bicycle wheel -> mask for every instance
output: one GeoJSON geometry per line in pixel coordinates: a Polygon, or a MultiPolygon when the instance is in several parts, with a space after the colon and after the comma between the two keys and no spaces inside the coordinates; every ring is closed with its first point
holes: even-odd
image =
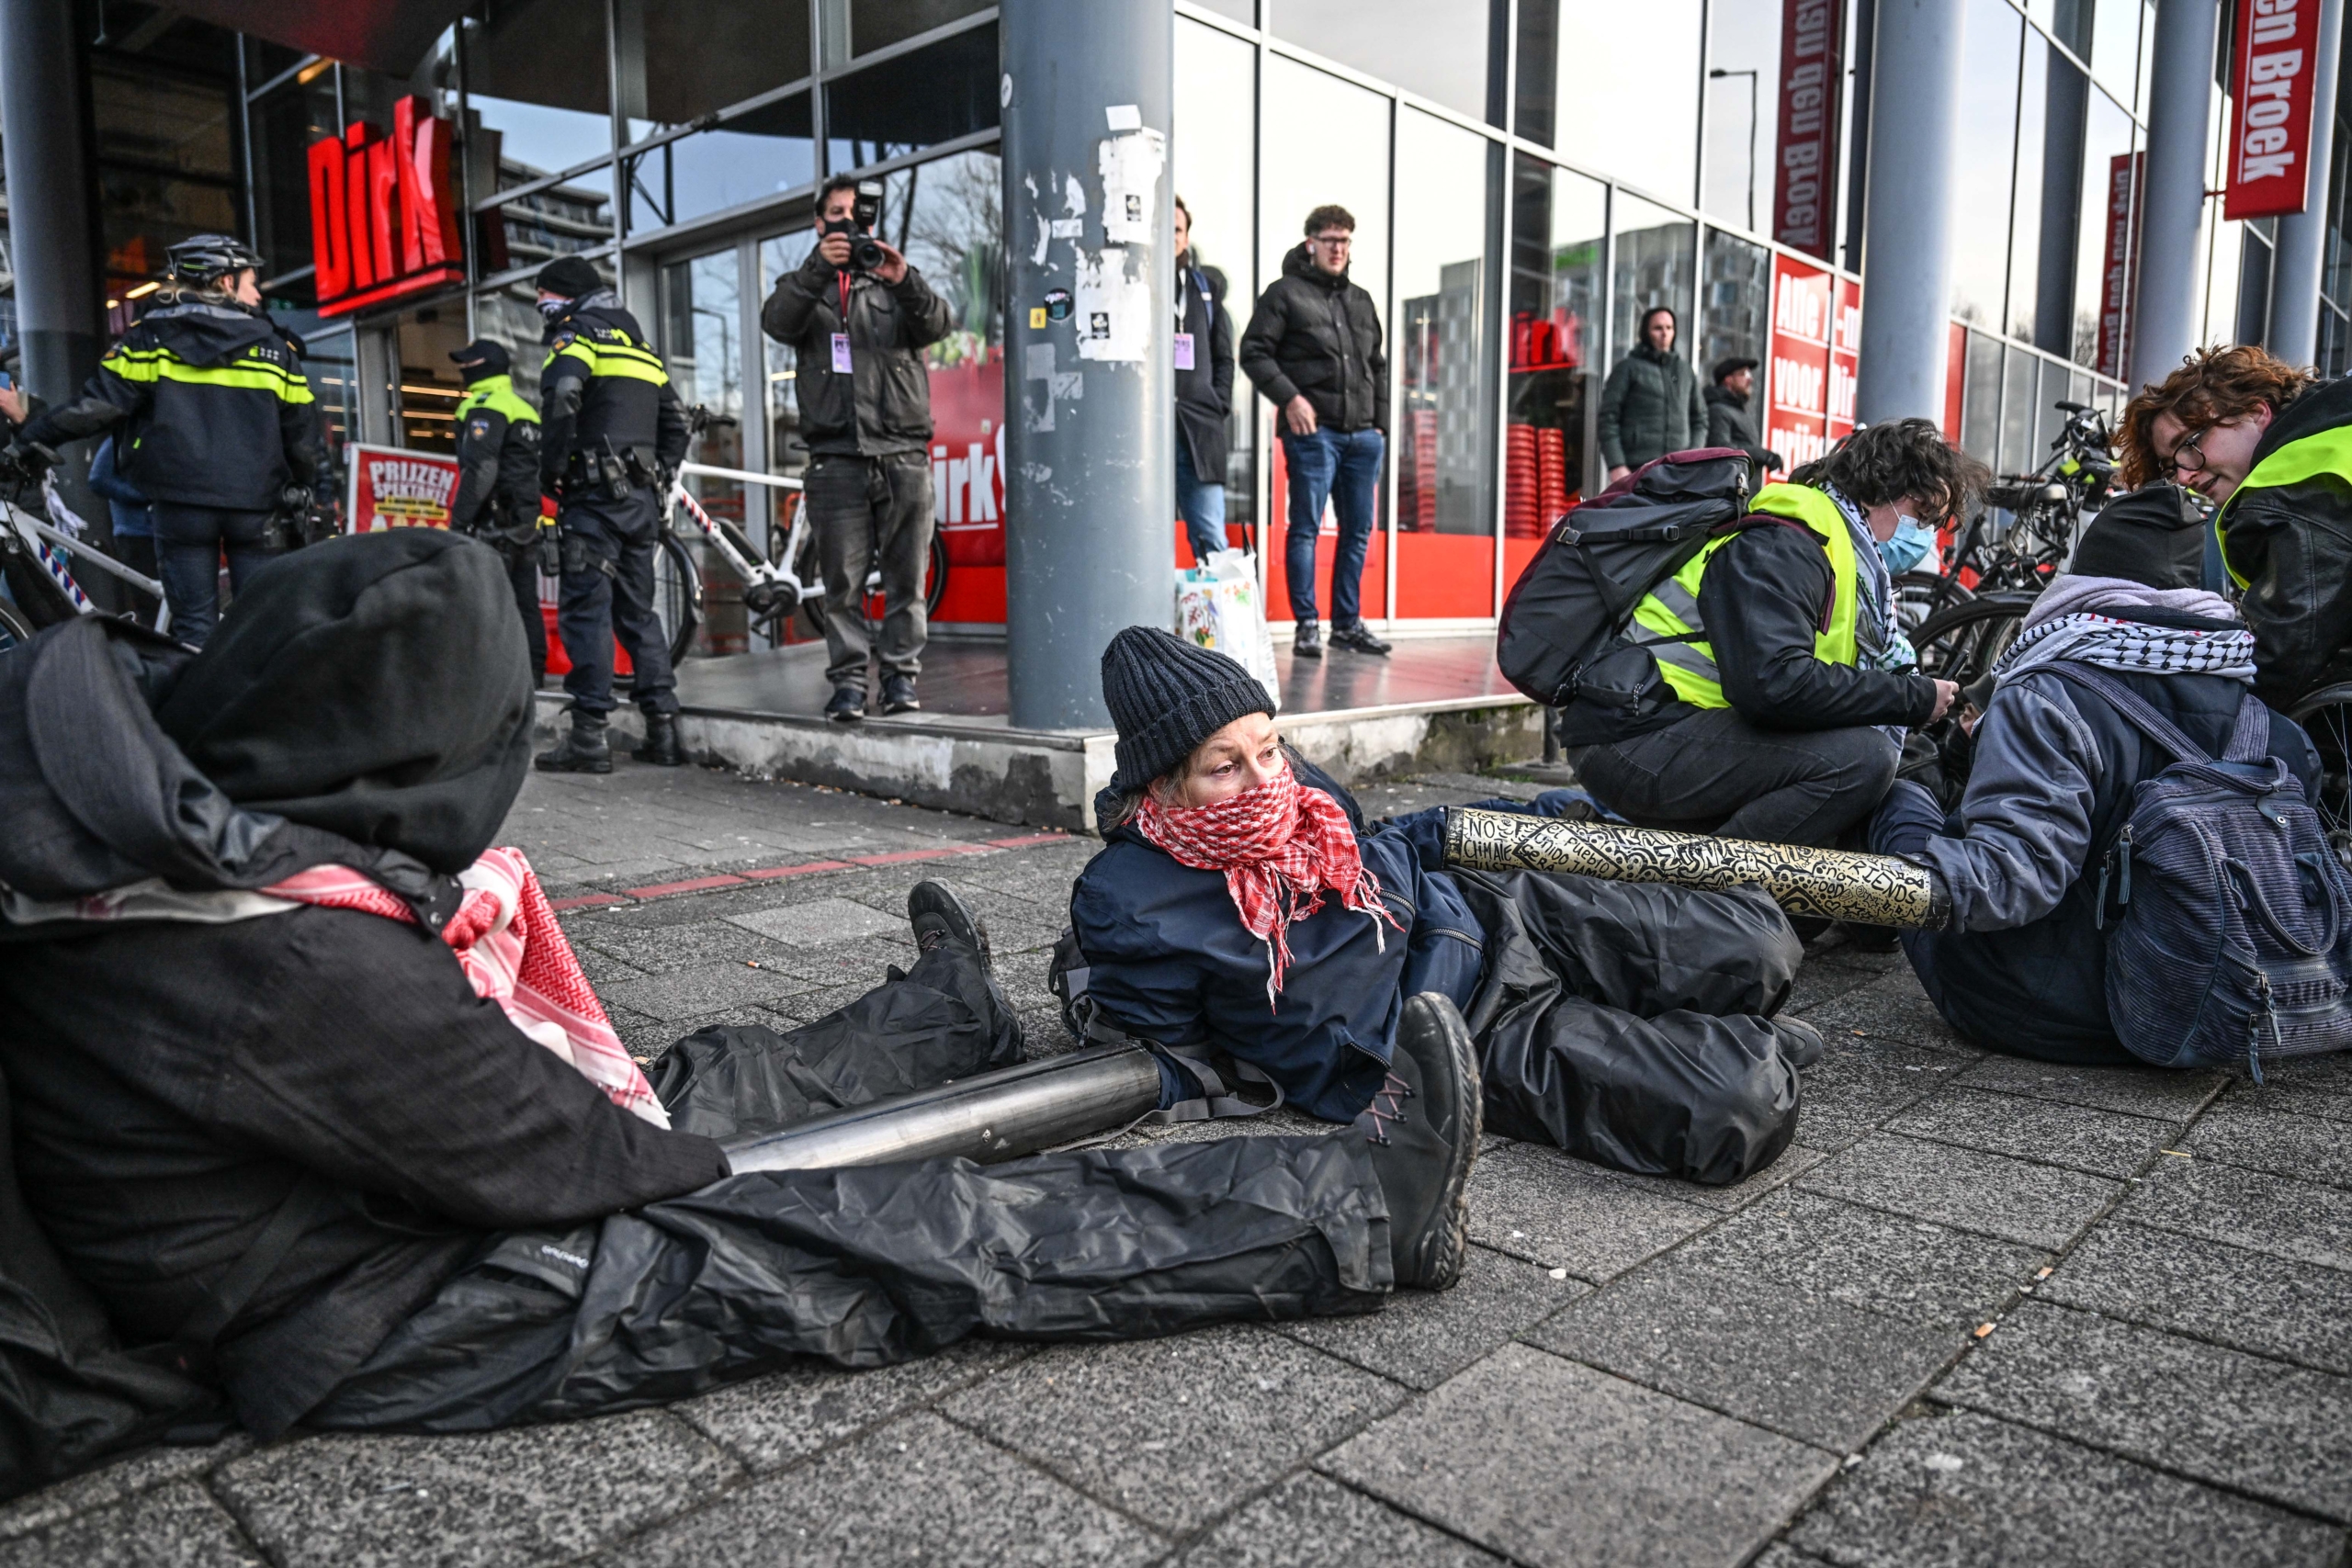
{"type": "Polygon", "coordinates": [[[1896,575],[1893,584],[1897,615],[1905,634],[1916,637],[1917,628],[1932,616],[1954,605],[1972,600],[1975,596],[1953,579],[1928,570],[1919,570],[1896,575]]]}
{"type": "Polygon", "coordinates": [[[654,608],[667,637],[673,667],[686,657],[702,617],[703,592],[701,577],[691,552],[674,534],[664,531],[654,558],[654,608]]]}
{"type": "Polygon", "coordinates": [[[0,653],[30,641],[35,633],[35,628],[30,622],[14,604],[5,599],[0,599],[0,653]]]}
{"type": "Polygon", "coordinates": [[[2015,640],[2032,599],[2020,594],[1975,598],[1928,617],[1911,636],[1923,674],[1954,682],[1965,689],[1979,682],[2015,640]]]}
{"type": "Polygon", "coordinates": [[[2352,683],[2327,686],[2305,697],[2292,706],[2287,716],[2304,728],[2317,751],[2321,766],[2318,797],[2312,802],[2338,859],[2352,866],[2352,683]]]}

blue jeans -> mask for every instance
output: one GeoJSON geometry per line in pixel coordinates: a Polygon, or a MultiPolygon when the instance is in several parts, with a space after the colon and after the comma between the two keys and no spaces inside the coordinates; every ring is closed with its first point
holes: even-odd
{"type": "Polygon", "coordinates": [[[1316,571],[1317,529],[1328,499],[1335,508],[1338,531],[1330,621],[1335,631],[1360,625],[1359,591],[1375,513],[1375,497],[1385,445],[1382,433],[1373,428],[1343,433],[1320,427],[1310,435],[1283,434],[1288,475],[1288,511],[1285,566],[1293,617],[1302,626],[1317,622],[1316,571]]]}
{"type": "Polygon", "coordinates": [[[1176,440],[1176,504],[1179,516],[1186,525],[1189,542],[1196,564],[1204,561],[1208,552],[1229,547],[1226,532],[1226,491],[1222,482],[1204,481],[1194,473],[1190,446],[1180,429],[1176,440]]]}

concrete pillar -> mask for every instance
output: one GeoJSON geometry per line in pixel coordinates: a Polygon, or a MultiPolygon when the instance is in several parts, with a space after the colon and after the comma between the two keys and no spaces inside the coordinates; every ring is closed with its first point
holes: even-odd
{"type": "Polygon", "coordinates": [[[1857,393],[1857,417],[1867,423],[1913,416],[1942,422],[1950,309],[1953,189],[1959,130],[1960,78],[1964,7],[1951,0],[1878,0],[1871,62],[1871,115],[1867,175],[1864,306],[1857,393]]]}
{"type": "Polygon", "coordinates": [[[25,381],[31,390],[53,402],[71,399],[94,372],[103,346],[105,321],[86,73],[79,47],[74,0],[9,0],[0,6],[0,131],[4,131],[10,242],[25,381]]]}
{"type": "Polygon", "coordinates": [[[2219,0],[2158,0],[2150,93],[2148,146],[2141,201],[2140,276],[2129,327],[2132,344],[2130,381],[2135,386],[2163,381],[2199,343],[2203,251],[2199,240],[2209,163],[2208,125],[2214,78],[2219,0]]]}
{"type": "Polygon", "coordinates": [[[2268,348],[2278,356],[2295,365],[2312,364],[2316,358],[2321,288],[2324,256],[2343,17],[2343,0],[2322,0],[2313,89],[2313,119],[2307,159],[2307,196],[2305,210],[2278,220],[2274,265],[2268,348]]]}
{"type": "Polygon", "coordinates": [[[1173,451],[1170,193],[1165,159],[1172,110],[1172,0],[1004,0],[1001,14],[1003,205],[1008,279],[1005,373],[1007,615],[1012,724],[1023,728],[1097,728],[1109,723],[1100,693],[1099,657],[1110,638],[1128,625],[1170,626],[1173,602],[1173,451]]]}

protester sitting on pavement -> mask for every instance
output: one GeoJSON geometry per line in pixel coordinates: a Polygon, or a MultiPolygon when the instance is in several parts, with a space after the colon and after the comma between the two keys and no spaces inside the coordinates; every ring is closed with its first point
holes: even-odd
{"type": "Polygon", "coordinates": [[[2352,378],[2323,382],[2254,345],[2200,349],[2157,386],[2143,389],[2127,406],[2117,438],[2121,481],[2133,486],[2171,479],[2220,504],[2211,523],[2218,547],[2211,590],[2239,592],[2239,606],[2255,639],[2256,693],[2275,706],[2288,707],[2322,686],[2352,679],[2352,378]]]}
{"type": "MultiPolygon", "coordinates": [[[[1082,872],[1072,893],[1072,942],[1057,966],[1101,1026],[1148,1041],[1162,1053],[1163,1106],[1172,1111],[1213,1093],[1195,1065],[1230,1056],[1308,1116],[1347,1122],[1396,1089],[1396,1045],[1410,1039],[1411,998],[1431,993],[1463,1014],[1477,1044],[1488,1127],[1623,1168],[1723,1184],[1768,1166],[1792,1135],[1799,1094],[1795,1071],[1821,1049],[1808,1026],[1770,1017],[1787,995],[1801,953],[1781,909],[1758,889],[1715,893],[1532,874],[1496,875],[1442,869],[1442,814],[1422,813],[1372,829],[1347,791],[1281,743],[1266,691],[1231,659],[1152,628],[1121,632],[1103,655],[1103,694],[1118,730],[1115,775],[1096,806],[1108,844],[1082,872]]],[[[1493,807],[1557,816],[1589,806],[1556,791],[1530,807],[1493,801],[1493,807]]]]}
{"type": "Polygon", "coordinates": [[[1360,585],[1374,527],[1389,411],[1388,365],[1376,306],[1370,293],[1349,277],[1356,220],[1344,207],[1327,203],[1306,215],[1304,242],[1283,258],[1282,274],[1261,296],[1240,343],[1239,366],[1278,412],[1288,489],[1283,570],[1295,627],[1294,656],[1320,659],[1323,649],[1316,581],[1317,536],[1328,500],[1339,530],[1332,570],[1330,647],[1385,656],[1392,647],[1362,624],[1360,585]]]}
{"type": "Polygon", "coordinates": [[[1666,453],[1695,448],[1704,444],[1710,417],[1691,365],[1674,350],[1678,326],[1675,311],[1658,305],[1643,313],[1640,340],[1609,375],[1603,388],[1598,420],[1598,435],[1611,483],[1666,453]]]}
{"type": "MultiPolygon", "coordinates": [[[[1973,728],[1973,767],[1960,807],[1949,817],[1919,784],[1900,780],[1871,822],[1870,849],[1918,860],[1933,871],[1951,897],[1948,928],[1905,934],[1902,943],[1928,996],[1953,1028],[1988,1051],[2060,1063],[2133,1065],[2110,1020],[2098,861],[2132,812],[2138,786],[2175,761],[2105,696],[2060,672],[2065,665],[2090,666],[2120,682],[2213,757],[2224,751],[2255,675],[2255,639],[2226,600],[2198,588],[2165,586],[2166,564],[2158,559],[2145,579],[2059,575],[2034,604],[2016,641],[1996,667],[1991,704],[1973,728]]],[[[2283,762],[2312,800],[2320,763],[2301,728],[2271,712],[2267,753],[2283,762]]]]}
{"type": "Polygon", "coordinates": [[[1623,704],[1587,693],[1566,704],[1559,723],[1578,778],[1610,809],[1639,825],[1825,848],[1869,816],[1895,775],[1905,729],[1941,717],[1956,695],[1954,683],[1924,676],[1896,619],[1890,572],[1877,545],[1923,537],[1964,511],[1988,478],[1983,466],[1945,441],[1929,421],[1912,419],[1863,428],[1826,456],[1757,493],[1747,525],[1713,541],[1638,604],[1632,628],[1656,665],[1623,704]]]}
{"type": "MultiPolygon", "coordinates": [[[[920,886],[908,902],[921,958],[859,1001],[804,1029],[704,1031],[654,1068],[657,1100],[612,1033],[518,854],[490,849],[529,767],[529,672],[502,563],[475,540],[404,528],[328,542],[272,565],[200,658],[120,623],[78,618],[0,660],[0,907],[1,1127],[14,1124],[14,1162],[0,1152],[0,1321],[30,1292],[92,1292],[114,1327],[46,1359],[0,1336],[0,1423],[94,1458],[87,1424],[59,1436],[43,1423],[90,1412],[92,1369],[147,1368],[145,1393],[99,1430],[136,1435],[153,1402],[186,1407],[212,1387],[256,1436],[310,1427],[469,1429],[672,1399],[793,1354],[869,1367],[906,1359],[977,1332],[1042,1339],[1160,1335],[1202,1323],[1373,1311],[1395,1284],[1443,1286],[1459,1269],[1478,1124],[1475,1064],[1457,1020],[1428,1002],[1409,1011],[1396,1067],[1405,1085],[1363,1135],[1254,1138],[1043,1156],[988,1170],[951,1158],[861,1169],[733,1175],[718,1138],[1003,1066],[1023,1050],[978,924],[944,887],[920,886]]],[[[0,1493],[22,1482],[17,1450],[0,1447],[0,1493]]]]}
{"type": "Polygon", "coordinates": [[[1704,395],[1708,413],[1703,446],[1710,448],[1730,447],[1745,450],[1757,464],[1758,476],[1779,471],[1785,466],[1780,454],[1763,446],[1748,403],[1755,388],[1754,373],[1758,362],[1752,357],[1734,356],[1719,359],[1711,369],[1710,385],[1704,395]]]}

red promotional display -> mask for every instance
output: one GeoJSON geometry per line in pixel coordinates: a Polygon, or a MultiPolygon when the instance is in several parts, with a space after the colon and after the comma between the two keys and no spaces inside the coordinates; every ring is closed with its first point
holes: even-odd
{"type": "Polygon", "coordinates": [[[1771,233],[1776,241],[1826,260],[1831,254],[1837,176],[1839,91],[1842,78],[1842,6],[1839,0],[1782,0],[1781,89],[1778,108],[1778,154],[1771,233]]]}
{"type": "Polygon", "coordinates": [[[2224,218],[2234,220],[2302,212],[2306,209],[2314,79],[2319,65],[2319,0],[2241,0],[2237,7],[2233,98],[2235,107],[2228,151],[2228,182],[2224,218]]]}
{"type": "Polygon", "coordinates": [[[2117,155],[2110,159],[2109,186],[2106,211],[2097,368],[2102,374],[2121,378],[2126,373],[2130,347],[2127,310],[2137,271],[2138,231],[2132,216],[2136,189],[2144,172],[2145,152],[2117,155]]]}
{"type": "Polygon", "coordinates": [[[399,526],[449,527],[461,472],[457,458],[416,451],[355,444],[346,448],[349,476],[345,515],[349,533],[364,533],[399,526]]]}
{"type": "Polygon", "coordinates": [[[315,287],[321,315],[335,316],[464,278],[457,194],[451,169],[453,122],[433,117],[424,99],[411,96],[395,102],[391,135],[379,139],[363,121],[348,125],[342,139],[317,141],[308,150],[315,287]]]}
{"type": "Polygon", "coordinates": [[[1834,280],[1830,273],[1777,254],[1774,258],[1772,327],[1770,333],[1765,446],[1780,453],[1791,469],[1819,457],[1827,449],[1834,280]]]}
{"type": "Polygon", "coordinates": [[[1005,620],[1003,369],[1001,350],[989,349],[986,357],[927,369],[934,432],[931,447],[934,522],[945,542],[951,570],[946,593],[932,617],[933,623],[1000,625],[1005,620]]]}

